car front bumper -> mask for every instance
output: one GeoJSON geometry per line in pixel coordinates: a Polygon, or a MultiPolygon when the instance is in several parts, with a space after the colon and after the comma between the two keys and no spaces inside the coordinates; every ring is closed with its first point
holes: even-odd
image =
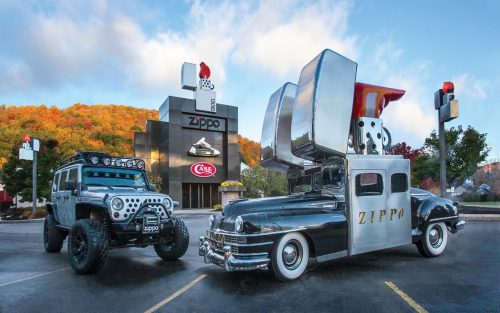
{"type": "Polygon", "coordinates": [[[211,263],[224,267],[226,271],[246,271],[255,270],[266,267],[270,261],[266,253],[246,254],[244,256],[233,254],[230,245],[225,245],[223,248],[223,252],[216,251],[210,247],[210,243],[205,236],[200,237],[199,255],[204,257],[204,261],[206,264],[211,263]]]}

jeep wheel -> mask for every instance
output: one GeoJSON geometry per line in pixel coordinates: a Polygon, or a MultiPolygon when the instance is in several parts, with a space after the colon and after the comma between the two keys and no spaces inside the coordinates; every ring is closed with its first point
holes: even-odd
{"type": "Polygon", "coordinates": [[[421,236],[421,240],[416,243],[419,252],[425,257],[436,257],[440,255],[445,249],[447,244],[447,226],[443,223],[436,223],[432,224],[428,224],[421,236]]]}
{"type": "Polygon", "coordinates": [[[179,219],[175,219],[175,228],[173,234],[173,245],[159,244],[154,245],[154,248],[158,256],[164,260],[169,261],[176,260],[184,255],[187,250],[189,243],[189,233],[187,228],[183,221],[179,219]]]}
{"type": "Polygon", "coordinates": [[[85,219],[77,220],[71,229],[71,230],[68,242],[68,252],[71,266],[77,273],[82,274],[94,273],[101,269],[105,263],[108,251],[109,244],[105,226],[101,223],[93,220],[85,219]]]}
{"type": "Polygon", "coordinates": [[[57,223],[53,215],[51,214],[46,216],[44,224],[44,231],[43,236],[45,251],[51,253],[55,252],[59,252],[62,248],[65,237],[64,233],[56,227],[57,223]]]}
{"type": "Polygon", "coordinates": [[[296,232],[292,233],[285,234],[275,245],[271,257],[271,262],[268,266],[269,269],[278,280],[283,281],[287,281],[296,279],[302,275],[307,267],[309,256],[309,249],[307,241],[302,234],[296,232]]]}

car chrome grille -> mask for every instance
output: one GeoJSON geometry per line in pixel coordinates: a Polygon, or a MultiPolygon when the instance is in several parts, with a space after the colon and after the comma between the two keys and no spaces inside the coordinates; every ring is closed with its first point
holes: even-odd
{"type": "Polygon", "coordinates": [[[238,253],[238,249],[237,244],[242,244],[246,243],[246,238],[244,237],[236,236],[225,234],[220,233],[212,231],[208,231],[208,238],[210,242],[211,247],[219,251],[222,251],[224,246],[226,245],[230,245],[231,247],[231,252],[234,253],[238,253]]]}

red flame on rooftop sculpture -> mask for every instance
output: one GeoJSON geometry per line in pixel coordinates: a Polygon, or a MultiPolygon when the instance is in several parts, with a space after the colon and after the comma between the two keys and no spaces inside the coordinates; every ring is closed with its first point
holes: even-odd
{"type": "Polygon", "coordinates": [[[202,79],[209,79],[211,74],[210,69],[210,68],[203,62],[200,63],[200,67],[199,78],[202,79]]]}

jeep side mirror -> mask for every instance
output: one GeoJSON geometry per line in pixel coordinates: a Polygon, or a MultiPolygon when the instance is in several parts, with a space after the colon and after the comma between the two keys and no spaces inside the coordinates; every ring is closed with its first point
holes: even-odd
{"type": "Polygon", "coordinates": [[[155,192],[156,192],[156,185],[151,183],[149,185],[149,190],[155,192]]]}
{"type": "Polygon", "coordinates": [[[72,191],[76,189],[76,182],[72,180],[67,180],[65,183],[65,190],[68,191],[72,191]]]}

